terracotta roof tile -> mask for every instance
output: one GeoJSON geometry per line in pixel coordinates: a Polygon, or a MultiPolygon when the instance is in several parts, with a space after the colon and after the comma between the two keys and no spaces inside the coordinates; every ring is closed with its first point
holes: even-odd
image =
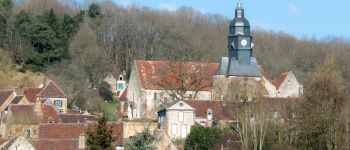
{"type": "Polygon", "coordinates": [[[97,121],[97,117],[92,115],[75,114],[62,114],[60,115],[61,121],[61,123],[84,123],[86,121],[97,121]]]}
{"type": "Polygon", "coordinates": [[[49,82],[38,95],[38,96],[43,97],[67,97],[65,93],[52,81],[49,81],[49,82]]]}
{"type": "Polygon", "coordinates": [[[47,105],[43,104],[41,110],[42,108],[42,113],[43,117],[41,122],[43,123],[52,122],[58,123],[60,120],[60,116],[58,111],[57,110],[57,109],[50,105],[47,105]]]}
{"type": "Polygon", "coordinates": [[[192,91],[200,90],[203,91],[210,91],[211,89],[212,78],[216,71],[218,67],[218,63],[211,63],[189,62],[180,62],[158,61],[135,61],[135,63],[138,75],[142,88],[147,89],[160,90],[164,89],[175,90],[181,88],[181,85],[178,83],[184,83],[185,88],[192,91]]]}
{"type": "Polygon", "coordinates": [[[38,136],[39,134],[39,139],[69,139],[78,138],[80,134],[84,132],[84,124],[80,123],[45,123],[39,125],[39,131],[38,136]]]}
{"type": "Polygon", "coordinates": [[[262,76],[268,80],[270,80],[270,78],[263,68],[259,65],[259,69],[262,76]]]}
{"type": "Polygon", "coordinates": [[[62,139],[58,140],[54,139],[55,140],[49,139],[31,139],[29,140],[28,140],[36,150],[77,150],[79,145],[78,139],[62,139]]]}
{"type": "Polygon", "coordinates": [[[25,95],[29,102],[34,103],[35,103],[37,99],[37,95],[41,92],[42,88],[26,88],[24,91],[24,95],[25,95]]]}
{"type": "Polygon", "coordinates": [[[196,109],[195,112],[196,117],[199,117],[206,118],[207,114],[207,110],[210,109],[213,111],[213,115],[214,119],[219,119],[219,120],[224,118],[224,111],[223,102],[221,101],[217,101],[199,100],[186,100],[185,102],[191,106],[192,107],[196,109]]]}
{"type": "Polygon", "coordinates": [[[39,122],[39,118],[37,116],[35,112],[35,107],[33,104],[29,105],[14,104],[10,104],[9,107],[9,111],[10,112],[7,114],[12,116],[12,120],[11,121],[16,124],[36,124],[39,122]]]}
{"type": "Polygon", "coordinates": [[[275,89],[279,89],[279,88],[285,79],[287,77],[288,73],[282,73],[277,80],[272,80],[271,83],[277,88],[275,89]]]}
{"type": "Polygon", "coordinates": [[[128,100],[127,99],[128,85],[127,85],[122,92],[119,98],[119,100],[124,101],[128,100]]]}
{"type": "Polygon", "coordinates": [[[80,114],[80,111],[79,110],[67,109],[67,114],[80,114]]]}
{"type": "Polygon", "coordinates": [[[0,91],[0,106],[3,105],[3,104],[11,95],[14,91],[15,90],[2,90],[4,91],[0,91]]]}

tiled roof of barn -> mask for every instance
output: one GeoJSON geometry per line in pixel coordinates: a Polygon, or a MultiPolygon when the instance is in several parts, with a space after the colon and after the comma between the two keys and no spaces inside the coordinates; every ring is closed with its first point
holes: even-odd
{"type": "Polygon", "coordinates": [[[79,145],[78,138],[74,139],[38,139],[30,139],[28,140],[36,150],[77,150],[79,145]]]}
{"type": "Polygon", "coordinates": [[[25,95],[29,102],[35,103],[37,99],[37,95],[41,92],[42,88],[26,88],[24,91],[24,95],[25,95]]]}
{"type": "Polygon", "coordinates": [[[1,90],[0,93],[0,106],[9,98],[14,91],[15,90],[1,90]]]}
{"type": "Polygon", "coordinates": [[[190,62],[181,62],[159,61],[135,61],[138,77],[140,81],[142,88],[146,89],[161,90],[167,89],[172,90],[178,89],[182,86],[179,83],[184,80],[185,88],[192,91],[210,91],[212,86],[211,85],[212,78],[216,71],[218,67],[218,63],[212,63],[190,62]]]}
{"type": "Polygon", "coordinates": [[[36,124],[39,122],[39,118],[37,116],[35,112],[35,106],[31,104],[31,105],[14,104],[10,104],[9,107],[9,112],[12,116],[12,120],[11,121],[17,124],[28,124],[26,125],[32,124],[36,124]]]}
{"type": "Polygon", "coordinates": [[[61,123],[84,123],[86,121],[97,121],[97,117],[92,115],[76,114],[62,114],[60,115],[61,121],[61,123]]]}
{"type": "Polygon", "coordinates": [[[58,123],[60,120],[60,116],[58,111],[53,106],[49,105],[42,104],[42,109],[41,107],[43,116],[42,121],[43,123],[48,122],[53,122],[58,123]]]}
{"type": "Polygon", "coordinates": [[[211,109],[213,113],[214,118],[217,119],[224,119],[225,115],[224,114],[224,110],[223,101],[219,101],[201,100],[187,100],[183,101],[185,102],[191,106],[191,107],[195,108],[195,117],[199,117],[206,118],[208,109],[211,109]]]}
{"type": "Polygon", "coordinates": [[[78,138],[81,133],[84,133],[84,124],[82,123],[45,123],[39,125],[39,131],[38,136],[39,134],[39,139],[69,139],[78,138]]]}
{"type": "Polygon", "coordinates": [[[283,82],[286,78],[288,74],[288,72],[284,72],[286,73],[282,73],[277,80],[272,80],[271,83],[277,88],[275,89],[279,89],[279,88],[283,82]]]}

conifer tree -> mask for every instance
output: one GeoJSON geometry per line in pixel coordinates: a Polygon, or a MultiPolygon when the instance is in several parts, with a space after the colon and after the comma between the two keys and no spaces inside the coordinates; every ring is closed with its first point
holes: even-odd
{"type": "Polygon", "coordinates": [[[103,115],[98,121],[98,125],[94,128],[90,128],[87,132],[87,146],[89,150],[112,150],[114,149],[112,144],[115,138],[115,137],[112,136],[112,126],[109,126],[107,123],[107,119],[105,115],[103,115]]]}

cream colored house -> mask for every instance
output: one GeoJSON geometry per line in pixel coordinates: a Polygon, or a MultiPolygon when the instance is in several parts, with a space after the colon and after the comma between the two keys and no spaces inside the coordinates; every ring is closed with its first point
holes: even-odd
{"type": "Polygon", "coordinates": [[[185,101],[182,100],[170,105],[166,108],[158,112],[158,127],[164,129],[164,130],[170,138],[171,139],[182,138],[186,138],[187,136],[190,132],[191,126],[195,125],[195,109],[185,102],[185,101]]]}

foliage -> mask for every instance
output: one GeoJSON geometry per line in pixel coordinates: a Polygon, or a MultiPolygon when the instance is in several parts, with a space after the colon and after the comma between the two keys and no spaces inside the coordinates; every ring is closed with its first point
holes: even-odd
{"type": "Polygon", "coordinates": [[[6,51],[2,49],[0,49],[0,72],[8,72],[13,66],[12,59],[9,53],[6,51]]]}
{"type": "Polygon", "coordinates": [[[193,126],[192,125],[190,134],[187,137],[185,143],[184,149],[187,150],[204,150],[215,149],[216,144],[220,137],[220,130],[216,128],[206,128],[202,126],[193,126]]]}
{"type": "Polygon", "coordinates": [[[149,130],[147,127],[143,132],[139,133],[138,133],[134,136],[126,143],[125,148],[127,150],[154,150],[153,143],[155,139],[154,138],[149,132],[149,130]]]}
{"type": "Polygon", "coordinates": [[[327,57],[323,65],[318,68],[313,77],[305,92],[305,102],[301,104],[298,114],[298,118],[296,120],[297,128],[300,132],[298,136],[299,137],[298,144],[299,148],[304,149],[339,149],[343,142],[344,130],[345,125],[340,115],[344,101],[345,88],[343,79],[341,77],[340,72],[337,71],[335,57],[327,57]]]}
{"type": "Polygon", "coordinates": [[[95,18],[101,15],[101,8],[98,4],[94,3],[93,3],[91,4],[90,5],[88,11],[88,13],[89,17],[94,18],[95,18]]]}
{"type": "Polygon", "coordinates": [[[99,118],[97,127],[95,128],[90,128],[87,132],[87,146],[89,150],[112,150],[114,149],[113,144],[115,137],[112,136],[112,127],[107,124],[107,120],[106,116],[101,116],[103,117],[99,118]]]}
{"type": "Polygon", "coordinates": [[[112,91],[111,92],[111,87],[108,83],[103,81],[99,87],[99,93],[102,98],[106,101],[113,101],[114,99],[114,95],[112,91]]]}

